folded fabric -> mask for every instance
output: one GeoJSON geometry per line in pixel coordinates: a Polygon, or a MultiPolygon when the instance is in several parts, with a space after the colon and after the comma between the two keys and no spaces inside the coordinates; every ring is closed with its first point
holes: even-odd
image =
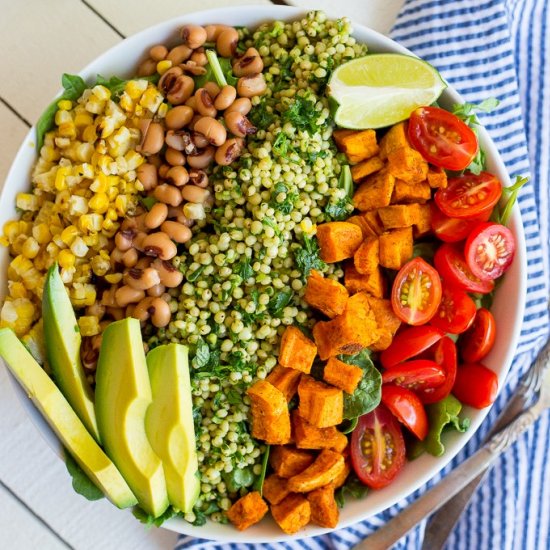
{"type": "MultiPolygon", "coordinates": [[[[546,339],[549,329],[548,312],[549,216],[550,131],[550,100],[549,45],[550,2],[543,0],[407,0],[391,33],[393,38],[434,65],[468,102],[478,103],[491,96],[501,100],[498,109],[478,117],[495,142],[511,176],[532,174],[530,183],[523,187],[519,199],[527,246],[527,305],[517,352],[507,382],[486,420],[465,448],[438,476],[407,499],[378,515],[351,527],[317,538],[287,543],[261,544],[224,544],[181,536],[176,548],[217,549],[349,549],[396,514],[476,450],[517,385],[518,378],[529,366],[546,339]]],[[[448,548],[485,550],[550,549],[550,414],[546,414],[535,427],[502,456],[478,491],[448,542],[448,548]]],[[[422,547],[422,525],[395,545],[398,549],[409,550],[422,547]]]]}

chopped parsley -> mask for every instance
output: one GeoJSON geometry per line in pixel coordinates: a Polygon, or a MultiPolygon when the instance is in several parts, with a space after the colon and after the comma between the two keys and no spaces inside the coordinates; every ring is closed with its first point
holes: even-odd
{"type": "Polygon", "coordinates": [[[320,127],[317,123],[319,113],[315,108],[315,102],[311,100],[301,97],[297,97],[289,106],[287,110],[283,112],[283,118],[284,122],[290,122],[299,130],[306,131],[310,134],[316,133],[320,127]]]}
{"type": "Polygon", "coordinates": [[[325,262],[321,260],[319,255],[320,249],[317,240],[304,235],[303,238],[303,246],[295,251],[295,259],[297,267],[303,274],[303,278],[306,279],[312,270],[324,270],[326,266],[325,262]]]}

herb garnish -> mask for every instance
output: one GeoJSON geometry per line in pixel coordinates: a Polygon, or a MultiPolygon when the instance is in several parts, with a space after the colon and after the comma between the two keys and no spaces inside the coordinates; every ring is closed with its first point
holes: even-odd
{"type": "Polygon", "coordinates": [[[294,254],[297,267],[302,272],[304,280],[307,278],[312,270],[323,271],[326,267],[325,262],[321,260],[319,255],[320,251],[318,243],[315,238],[311,238],[304,234],[303,239],[303,247],[296,250],[294,254]]]}

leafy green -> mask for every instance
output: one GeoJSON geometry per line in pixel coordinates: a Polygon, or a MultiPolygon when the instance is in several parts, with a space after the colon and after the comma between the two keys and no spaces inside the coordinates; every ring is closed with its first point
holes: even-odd
{"type": "Polygon", "coordinates": [[[272,124],[275,119],[275,115],[273,113],[273,108],[267,98],[261,100],[259,104],[253,107],[248,116],[253,125],[260,129],[264,129],[265,130],[272,124]]]}
{"type": "Polygon", "coordinates": [[[261,472],[259,476],[254,483],[254,490],[258,491],[263,496],[263,486],[265,479],[267,471],[270,452],[270,445],[267,445],[263,456],[262,463],[262,468],[261,472]]]}
{"type": "Polygon", "coordinates": [[[267,306],[268,311],[275,317],[281,317],[283,314],[284,307],[285,309],[291,301],[294,293],[290,290],[283,290],[278,292],[272,297],[267,306]]]}
{"type": "Polygon", "coordinates": [[[347,498],[360,499],[366,495],[368,491],[368,487],[361,482],[353,471],[348,477],[344,485],[335,492],[335,499],[339,508],[343,508],[347,498]]]}
{"type": "Polygon", "coordinates": [[[147,196],[143,197],[140,196],[138,199],[141,204],[149,211],[151,210],[152,206],[158,202],[157,199],[151,196],[147,196]]]}
{"type": "Polygon", "coordinates": [[[250,259],[245,256],[234,268],[234,273],[240,276],[243,281],[246,281],[254,275],[254,272],[250,264],[250,259]]]}
{"type": "Polygon", "coordinates": [[[440,456],[445,452],[445,448],[441,440],[443,430],[451,428],[463,433],[468,429],[470,422],[469,418],[460,419],[459,416],[463,405],[451,394],[442,400],[426,407],[427,411],[429,424],[430,428],[427,436],[423,443],[426,451],[435,456],[440,456]]]}
{"type": "Polygon", "coordinates": [[[271,199],[269,205],[276,210],[277,210],[284,214],[290,214],[293,210],[295,201],[298,199],[298,193],[294,192],[289,192],[287,185],[279,181],[274,187],[271,193],[271,199]],[[285,194],[285,197],[283,201],[279,202],[276,197],[281,194],[285,194]]]}
{"type": "Polygon", "coordinates": [[[150,528],[153,526],[159,527],[166,521],[178,515],[180,513],[170,505],[164,513],[157,517],[154,517],[143,510],[139,507],[135,507],[132,511],[133,515],[142,523],[148,528],[150,528]]]}
{"type": "Polygon", "coordinates": [[[336,202],[328,202],[325,208],[325,213],[328,218],[332,220],[338,221],[342,221],[347,219],[350,215],[353,210],[353,205],[348,197],[344,197],[346,198],[340,199],[336,202]]]}
{"type": "Polygon", "coordinates": [[[62,100],[67,100],[76,101],[82,94],[87,87],[86,83],[79,75],[62,74],[62,85],[64,89],[63,93],[49,105],[40,117],[36,125],[36,137],[37,141],[36,146],[38,152],[43,145],[45,135],[54,125],[55,115],[58,110],[58,103],[62,100]]]}
{"type": "Polygon", "coordinates": [[[339,178],[339,188],[346,190],[346,196],[350,198],[353,196],[353,189],[354,189],[352,176],[351,169],[349,165],[342,165],[341,172],[339,178]]]}
{"type": "Polygon", "coordinates": [[[230,473],[226,472],[222,473],[222,477],[227,487],[228,493],[235,493],[241,489],[252,486],[255,480],[255,477],[250,466],[245,468],[234,468],[230,473]]]}
{"type": "Polygon", "coordinates": [[[358,423],[358,417],[353,418],[344,420],[341,425],[340,423],[339,429],[342,433],[347,434],[351,433],[354,430],[358,423]]]}
{"type": "Polygon", "coordinates": [[[413,258],[420,257],[433,266],[433,261],[438,245],[434,242],[429,242],[418,242],[414,244],[413,249],[413,258]]]}
{"type": "Polygon", "coordinates": [[[228,84],[232,86],[236,86],[238,79],[234,76],[231,63],[228,58],[219,58],[214,50],[210,49],[206,49],[206,55],[208,60],[208,64],[206,70],[206,74],[195,77],[195,86],[197,89],[204,86],[205,83],[209,81],[215,80],[218,85],[222,87],[228,84]]]}
{"type": "Polygon", "coordinates": [[[149,76],[145,76],[135,77],[131,79],[121,79],[120,77],[114,76],[108,79],[98,74],[95,85],[101,85],[109,89],[113,98],[118,98],[124,91],[126,85],[129,80],[135,80],[133,79],[144,80],[156,84],[160,78],[160,75],[156,74],[149,76]]]}
{"type": "Polygon", "coordinates": [[[494,299],[494,291],[486,294],[476,293],[472,293],[471,296],[474,301],[476,305],[476,309],[483,308],[490,310],[494,299]]]}
{"type": "Polygon", "coordinates": [[[374,365],[371,359],[369,350],[366,349],[355,355],[341,355],[337,358],[348,364],[359,366],[364,372],[363,377],[352,395],[345,394],[344,399],[344,419],[352,419],[366,414],[376,408],[380,402],[382,381],[381,375],[374,365]]]}
{"type": "Polygon", "coordinates": [[[503,194],[507,196],[506,204],[502,208],[497,205],[493,211],[491,218],[494,221],[503,225],[507,225],[515,203],[517,199],[519,192],[523,186],[529,182],[529,178],[520,176],[516,176],[516,180],[511,186],[503,188],[503,194]]]}
{"type": "Polygon", "coordinates": [[[326,264],[321,260],[319,255],[320,249],[317,240],[304,235],[303,238],[304,242],[303,247],[299,248],[294,254],[297,267],[303,274],[304,279],[307,278],[312,270],[317,270],[321,271],[326,268],[326,264]]]}
{"type": "Polygon", "coordinates": [[[293,126],[299,130],[306,131],[310,134],[316,133],[319,128],[319,126],[316,121],[318,119],[319,115],[315,108],[315,102],[311,100],[301,97],[297,97],[283,113],[282,117],[285,122],[289,122],[293,124],[293,126]]]}
{"type": "Polygon", "coordinates": [[[202,265],[201,266],[187,276],[187,281],[189,282],[193,282],[197,280],[200,276],[204,270],[206,266],[202,265]]]}
{"type": "MultiPolygon", "coordinates": [[[[488,98],[479,104],[467,103],[453,105],[452,112],[459,118],[469,125],[477,136],[478,132],[476,127],[480,124],[476,113],[483,112],[488,113],[494,110],[500,103],[496,98],[488,98]]],[[[486,156],[484,151],[480,147],[476,155],[467,169],[468,170],[476,175],[486,168],[486,156]]]]}
{"type": "Polygon", "coordinates": [[[279,156],[287,159],[289,154],[295,152],[295,150],[292,145],[291,140],[288,135],[281,131],[277,135],[273,143],[272,149],[275,154],[279,156]]]}
{"type": "Polygon", "coordinates": [[[209,347],[207,343],[200,337],[196,345],[195,355],[192,361],[192,366],[198,369],[202,368],[208,365],[210,361],[211,352],[209,347]]]}
{"type": "Polygon", "coordinates": [[[65,463],[68,471],[72,478],[72,485],[75,492],[83,496],[88,500],[93,501],[98,500],[104,497],[103,492],[95,485],[67,451],[65,451],[65,463]]]}

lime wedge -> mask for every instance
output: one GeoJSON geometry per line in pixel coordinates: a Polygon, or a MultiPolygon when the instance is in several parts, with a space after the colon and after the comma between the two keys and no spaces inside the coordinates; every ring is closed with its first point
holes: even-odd
{"type": "Polygon", "coordinates": [[[408,118],[416,108],[432,104],[447,86],[437,70],[425,61],[415,57],[399,54],[371,54],[348,62],[340,66],[333,72],[328,85],[328,93],[339,105],[335,115],[335,121],[338,126],[353,129],[380,128],[389,126],[408,118]]]}

